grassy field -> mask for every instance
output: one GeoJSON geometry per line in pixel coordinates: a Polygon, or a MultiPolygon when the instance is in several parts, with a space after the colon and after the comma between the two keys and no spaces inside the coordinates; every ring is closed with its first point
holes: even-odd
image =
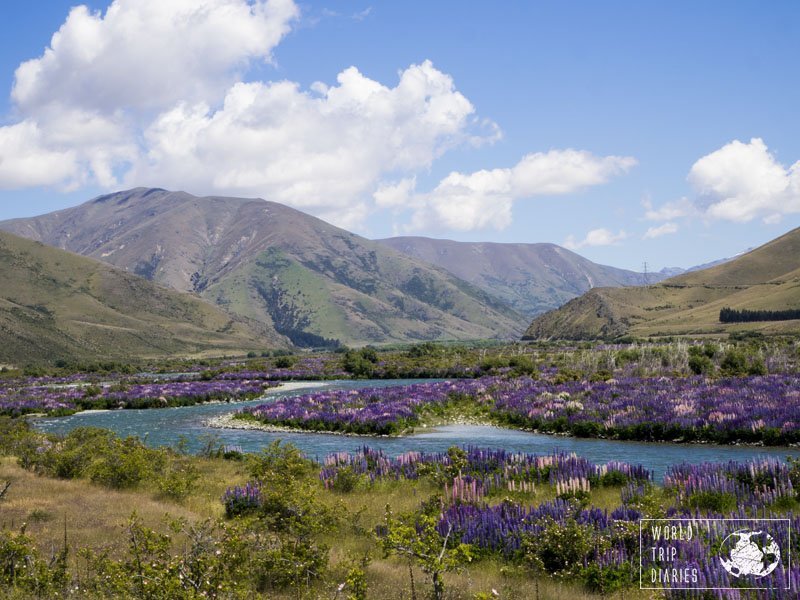
{"type": "MultiPolygon", "coordinates": [[[[146,485],[132,491],[109,490],[84,480],[63,480],[35,475],[19,467],[13,457],[5,457],[0,462],[0,481],[10,481],[12,485],[0,508],[0,529],[15,530],[24,525],[43,555],[50,556],[63,547],[65,531],[69,548],[109,549],[112,555],[121,557],[124,553],[125,527],[132,513],[136,513],[144,525],[167,533],[166,519],[181,518],[194,522],[223,517],[221,498],[227,486],[245,481],[246,473],[240,463],[216,459],[196,460],[201,473],[202,489],[180,503],[161,498],[146,485]]],[[[320,538],[330,547],[331,572],[335,573],[355,555],[373,554],[373,558],[366,570],[369,598],[396,599],[411,598],[408,564],[393,558],[384,559],[376,551],[374,540],[369,535],[337,532],[320,538]]],[[[453,599],[472,598],[481,591],[497,590],[502,598],[523,600],[535,597],[536,580],[522,568],[510,567],[502,561],[486,560],[469,566],[463,573],[446,575],[448,597],[453,599]]],[[[321,499],[331,507],[344,507],[349,514],[359,513],[361,527],[367,529],[381,522],[387,503],[398,511],[413,510],[421,499],[433,493],[433,486],[406,484],[383,485],[348,495],[320,494],[321,499]]],[[[542,579],[537,583],[541,600],[569,598],[599,598],[567,583],[542,579]]],[[[335,598],[335,579],[300,592],[269,590],[261,598],[335,598]]],[[[428,585],[424,573],[414,568],[419,597],[426,597],[428,585]]],[[[595,498],[599,504],[613,504],[610,492],[595,498]]],[[[79,558],[74,558],[71,567],[77,574],[84,566],[79,558]]],[[[176,550],[182,545],[179,537],[175,542],[176,550]]],[[[637,597],[627,592],[624,597],[637,597]]]]}
{"type": "Polygon", "coordinates": [[[287,343],[260,325],[233,318],[216,307],[196,297],[170,290],[103,263],[5,233],[0,231],[0,278],[3,283],[0,293],[0,362],[16,364],[42,363],[55,360],[104,357],[110,359],[237,354],[268,345],[286,347],[287,343]]]}
{"type": "Polygon", "coordinates": [[[684,274],[647,287],[633,288],[597,288],[553,311],[534,320],[525,335],[531,339],[551,338],[576,339],[613,338],[621,336],[651,337],[711,335],[721,337],[744,332],[757,332],[763,334],[800,333],[800,320],[754,322],[750,323],[721,323],[718,316],[722,308],[761,310],[785,310],[800,307],[800,230],[794,230],[781,237],[728,263],[704,270],[684,274]]]}
{"type": "MultiPolygon", "coordinates": [[[[69,550],[67,562],[73,597],[106,597],[108,591],[100,592],[90,582],[94,566],[87,559],[86,549],[121,564],[131,560],[129,541],[131,516],[135,514],[140,526],[170,536],[168,553],[175,557],[185,557],[190,540],[185,533],[171,532],[168,522],[180,518],[190,525],[212,521],[256,530],[258,526],[241,517],[226,519],[221,498],[228,487],[246,482],[251,468],[248,461],[174,455],[170,460],[188,461],[197,477],[190,493],[179,499],[168,498],[156,482],[158,476],[152,474],[126,489],[114,489],[84,476],[65,479],[21,467],[17,456],[0,457],[0,483],[11,483],[0,503],[0,535],[9,536],[23,528],[45,561],[57,556],[66,543],[69,550]]],[[[347,493],[324,489],[316,474],[319,468],[304,469],[300,481],[320,515],[336,515],[332,527],[312,528],[314,544],[329,548],[326,572],[301,585],[248,590],[245,595],[222,594],[218,597],[276,598],[351,598],[347,589],[338,594],[337,587],[346,580],[354,562],[368,558],[363,570],[368,598],[387,599],[427,598],[431,594],[430,578],[418,567],[401,558],[383,556],[373,531],[383,522],[387,504],[396,513],[416,510],[423,501],[439,493],[439,486],[428,479],[413,481],[383,481],[371,486],[360,486],[347,493]],[[411,574],[415,580],[413,596],[411,574]]],[[[522,599],[597,598],[565,578],[535,577],[524,565],[494,558],[475,559],[457,572],[444,574],[447,599],[490,598],[522,599]]],[[[619,503],[619,488],[599,488],[591,494],[591,504],[601,508],[611,508],[619,503]]],[[[539,503],[554,498],[553,490],[544,486],[534,494],[521,494],[515,499],[539,503]]],[[[30,588],[8,586],[7,576],[2,591],[12,598],[49,597],[32,593],[30,588]]],[[[641,597],[627,589],[624,596],[630,598],[641,597]]],[[[0,537],[0,553],[9,554],[0,537]]]]}

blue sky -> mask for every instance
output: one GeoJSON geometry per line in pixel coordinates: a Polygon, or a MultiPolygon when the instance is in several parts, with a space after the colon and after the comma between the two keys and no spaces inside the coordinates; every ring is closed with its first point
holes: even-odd
{"type": "Polygon", "coordinates": [[[511,2],[495,4],[460,2],[246,2],[242,0],[122,0],[86,3],[87,10],[70,10],[74,3],[55,0],[38,4],[8,0],[0,24],[0,219],[34,215],[76,204],[98,194],[135,185],[154,185],[201,194],[256,196],[281,201],[371,237],[407,234],[498,242],[551,242],[567,245],[595,261],[638,270],[646,260],[652,269],[699,264],[756,246],[800,225],[800,85],[796,76],[800,44],[800,4],[793,2],[511,2]],[[37,58],[19,78],[13,95],[16,68],[37,58]]]}

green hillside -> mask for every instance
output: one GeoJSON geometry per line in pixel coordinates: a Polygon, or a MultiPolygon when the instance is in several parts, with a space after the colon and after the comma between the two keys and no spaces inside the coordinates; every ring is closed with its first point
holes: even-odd
{"type": "Polygon", "coordinates": [[[558,309],[534,319],[525,334],[525,339],[581,339],[612,338],[621,336],[722,335],[738,332],[755,331],[767,334],[800,332],[800,320],[741,323],[719,323],[719,313],[722,308],[761,310],[783,310],[800,308],[800,229],[796,229],[734,260],[712,268],[684,274],[645,288],[596,288],[558,309]]]}
{"type": "Polygon", "coordinates": [[[236,316],[257,320],[275,336],[284,335],[300,346],[318,346],[331,339],[350,344],[486,338],[514,339],[521,335],[527,320],[493,295],[443,269],[351,233],[289,207],[264,200],[220,197],[198,197],[182,192],[140,188],[103,196],[69,209],[37,217],[0,222],[0,229],[103,261],[179,291],[196,293],[236,316]]]}
{"type": "Polygon", "coordinates": [[[286,340],[266,337],[256,324],[237,321],[207,302],[189,295],[175,292],[99,262],[0,231],[0,364],[22,364],[60,359],[124,359],[136,357],[207,355],[239,352],[276,345],[286,347],[286,340]]]}
{"type": "MultiPolygon", "coordinates": [[[[597,264],[565,248],[549,243],[524,244],[520,243],[460,242],[450,240],[419,237],[396,237],[377,241],[406,255],[438,266],[501,300],[523,315],[532,317],[557,307],[595,287],[614,287],[644,285],[645,274],[597,264]]],[[[647,283],[655,283],[665,277],[657,272],[647,276],[647,283]]]]}

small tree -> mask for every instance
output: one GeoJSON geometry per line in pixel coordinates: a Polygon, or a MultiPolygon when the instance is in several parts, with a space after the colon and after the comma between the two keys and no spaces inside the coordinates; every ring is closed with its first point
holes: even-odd
{"type": "Polygon", "coordinates": [[[395,517],[387,504],[384,522],[385,526],[385,535],[379,540],[386,556],[393,554],[406,557],[417,565],[431,577],[433,588],[432,597],[436,600],[443,600],[445,587],[443,573],[462,570],[464,564],[471,561],[473,555],[471,545],[454,542],[452,536],[452,524],[447,523],[444,535],[440,533],[437,526],[440,507],[437,500],[422,507],[421,511],[395,517]]]}

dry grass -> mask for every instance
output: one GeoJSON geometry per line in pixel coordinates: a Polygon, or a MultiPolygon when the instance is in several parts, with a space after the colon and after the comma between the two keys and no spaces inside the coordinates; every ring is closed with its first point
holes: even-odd
{"type": "MultiPolygon", "coordinates": [[[[539,579],[537,592],[537,580],[528,572],[521,568],[510,567],[493,561],[482,561],[471,566],[459,574],[446,574],[446,597],[451,600],[471,600],[479,593],[491,594],[495,589],[501,600],[597,600],[599,596],[588,593],[566,581],[561,582],[548,579],[539,579]]],[[[411,600],[411,588],[408,564],[404,561],[379,559],[373,561],[367,570],[369,597],[384,600],[411,600]]],[[[426,598],[432,586],[426,576],[419,568],[414,568],[414,578],[417,598],[426,598]]],[[[626,598],[638,600],[645,600],[651,596],[637,590],[626,590],[623,595],[606,595],[605,598],[626,598]]]]}
{"type": "Polygon", "coordinates": [[[182,503],[185,508],[204,517],[222,518],[224,514],[224,508],[220,500],[227,488],[236,485],[242,485],[248,478],[246,467],[243,462],[232,461],[228,460],[195,458],[192,464],[198,468],[200,476],[196,490],[182,503]]]}
{"type": "MultiPolygon", "coordinates": [[[[0,458],[0,481],[11,481],[12,485],[0,506],[0,528],[18,528],[24,523],[44,555],[49,556],[62,548],[65,521],[70,548],[85,547],[125,552],[124,526],[134,511],[145,526],[165,532],[167,519],[183,518],[191,522],[224,515],[220,498],[226,487],[244,482],[247,478],[245,464],[226,460],[192,459],[200,474],[200,483],[196,491],[182,504],[159,498],[154,486],[148,485],[133,491],[112,491],[83,480],[61,480],[38,476],[19,468],[14,458],[0,458]]],[[[429,481],[386,481],[347,494],[321,493],[319,497],[345,519],[342,527],[322,539],[330,548],[331,577],[308,590],[283,594],[270,593],[267,597],[277,600],[302,598],[335,598],[337,584],[344,580],[348,563],[368,553],[372,560],[366,570],[370,600],[412,600],[408,563],[402,559],[381,557],[371,533],[382,520],[387,503],[395,513],[413,510],[437,491],[429,481]]],[[[538,581],[525,568],[493,560],[476,561],[461,573],[446,575],[447,598],[454,600],[472,600],[476,594],[497,591],[500,598],[510,600],[547,600],[564,599],[587,600],[598,597],[568,583],[543,578],[538,581]]],[[[619,488],[600,488],[592,491],[592,505],[610,509],[619,503],[619,488]]],[[[414,568],[416,598],[425,598],[430,591],[430,581],[420,569],[414,568]]],[[[542,485],[536,492],[516,499],[536,504],[553,498],[553,491],[542,485]]],[[[635,590],[626,590],[624,598],[650,598],[635,590]]]]}
{"type": "Polygon", "coordinates": [[[65,520],[69,547],[115,547],[121,538],[123,526],[135,511],[145,525],[157,529],[164,529],[164,516],[194,520],[204,516],[171,502],[162,501],[140,492],[116,491],[102,488],[84,480],[61,480],[38,476],[20,468],[12,458],[1,458],[0,463],[0,480],[10,481],[12,485],[0,507],[0,528],[20,528],[23,523],[27,523],[27,531],[36,541],[41,551],[47,554],[63,546],[65,520]]]}

